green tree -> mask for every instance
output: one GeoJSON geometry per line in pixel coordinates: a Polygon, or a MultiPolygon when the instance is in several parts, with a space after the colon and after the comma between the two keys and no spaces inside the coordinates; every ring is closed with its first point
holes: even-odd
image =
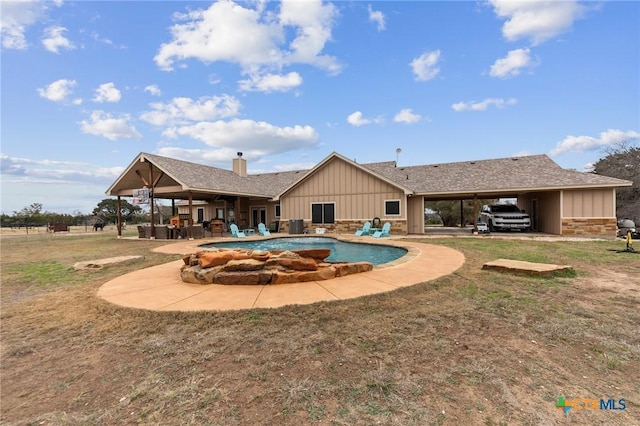
{"type": "Polygon", "coordinates": [[[622,219],[627,218],[633,220],[638,224],[640,221],[640,147],[637,140],[630,140],[618,144],[605,150],[605,156],[597,161],[594,166],[594,173],[600,175],[612,177],[632,181],[632,186],[620,188],[616,189],[616,204],[617,215],[618,219],[622,219]]]}
{"type": "Polygon", "coordinates": [[[16,223],[26,225],[42,225],[46,223],[46,218],[42,212],[43,205],[40,203],[33,203],[29,206],[24,208],[18,212],[14,212],[14,215],[16,223]]]}
{"type": "MultiPolygon", "coordinates": [[[[107,222],[117,223],[117,211],[118,213],[117,199],[108,198],[102,200],[93,211],[93,215],[100,217],[107,222]]],[[[125,200],[121,200],[121,215],[123,221],[135,222],[136,217],[144,211],[138,206],[134,206],[125,200]]]]}

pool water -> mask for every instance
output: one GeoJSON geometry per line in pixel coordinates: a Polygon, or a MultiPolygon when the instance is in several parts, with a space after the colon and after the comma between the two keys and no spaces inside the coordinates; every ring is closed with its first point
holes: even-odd
{"type": "Polygon", "coordinates": [[[318,248],[327,248],[331,250],[331,254],[326,260],[332,262],[358,262],[363,261],[378,265],[390,262],[404,256],[407,252],[405,248],[384,245],[360,243],[354,243],[342,241],[333,238],[323,237],[286,237],[262,240],[242,241],[203,244],[199,247],[233,248],[239,248],[259,250],[292,250],[318,248]]]}

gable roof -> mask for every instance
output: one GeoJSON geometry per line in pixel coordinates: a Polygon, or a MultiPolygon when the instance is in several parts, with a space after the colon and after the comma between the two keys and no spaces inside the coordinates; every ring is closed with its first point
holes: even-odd
{"type": "Polygon", "coordinates": [[[395,181],[382,174],[378,174],[375,170],[368,168],[366,164],[360,164],[341,155],[336,152],[332,152],[314,167],[306,172],[299,180],[293,182],[287,187],[277,194],[276,200],[285,194],[315,173],[315,172],[323,167],[333,159],[339,159],[365,172],[374,176],[383,181],[404,191],[406,195],[414,193],[412,189],[400,182],[395,181]]]}
{"type": "Polygon", "coordinates": [[[155,168],[155,177],[162,175],[156,186],[156,193],[157,197],[176,198],[185,198],[185,192],[191,191],[195,199],[210,199],[212,195],[221,194],[267,198],[272,198],[284,188],[300,178],[305,173],[300,171],[290,171],[249,175],[245,177],[240,176],[232,171],[190,162],[147,153],[140,153],[106,192],[109,195],[118,195],[131,196],[133,189],[141,188],[144,184],[138,173],[148,178],[152,164],[155,168]]]}
{"type": "Polygon", "coordinates": [[[524,192],[570,188],[593,188],[630,186],[632,182],[594,174],[563,169],[546,155],[534,155],[532,156],[512,157],[496,159],[402,167],[396,167],[395,162],[364,164],[363,166],[374,172],[398,183],[402,183],[412,189],[416,195],[435,196],[468,195],[479,194],[508,196],[524,192]]]}

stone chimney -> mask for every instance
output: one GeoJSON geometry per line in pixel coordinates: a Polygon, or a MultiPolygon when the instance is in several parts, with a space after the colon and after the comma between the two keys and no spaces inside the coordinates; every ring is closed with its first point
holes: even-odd
{"type": "Polygon", "coordinates": [[[238,157],[233,159],[233,163],[232,168],[233,172],[242,177],[247,177],[247,167],[246,160],[242,158],[243,152],[239,152],[237,153],[238,157]]]}

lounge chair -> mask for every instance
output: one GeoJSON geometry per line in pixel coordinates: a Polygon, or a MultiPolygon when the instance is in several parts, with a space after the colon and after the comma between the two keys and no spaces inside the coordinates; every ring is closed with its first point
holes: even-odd
{"type": "Polygon", "coordinates": [[[359,236],[368,235],[371,227],[371,223],[367,221],[368,222],[365,222],[362,229],[358,229],[355,233],[354,235],[359,236]]]}
{"type": "Polygon", "coordinates": [[[233,237],[241,238],[245,237],[245,236],[244,232],[240,231],[239,230],[237,225],[235,224],[230,224],[230,229],[232,238],[233,237]]]}
{"type": "Polygon", "coordinates": [[[259,235],[264,236],[270,236],[271,234],[269,230],[266,227],[264,223],[259,223],[258,226],[259,235]]]}
{"type": "Polygon", "coordinates": [[[391,224],[387,221],[383,226],[381,231],[376,231],[372,236],[376,238],[385,237],[391,236],[390,235],[389,231],[390,233],[391,224]]]}

